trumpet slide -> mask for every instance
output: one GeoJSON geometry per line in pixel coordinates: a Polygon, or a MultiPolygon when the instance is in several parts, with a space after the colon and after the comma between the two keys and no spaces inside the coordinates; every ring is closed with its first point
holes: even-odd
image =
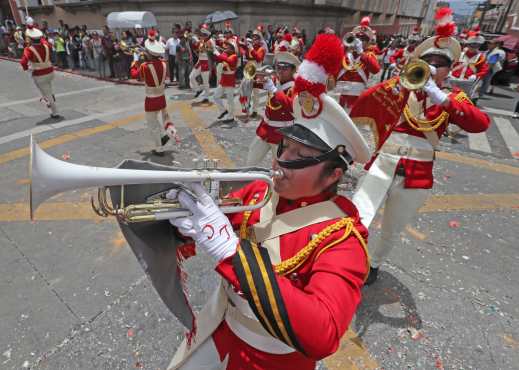
{"type": "Polygon", "coordinates": [[[203,184],[224,213],[230,213],[250,211],[263,207],[269,200],[272,193],[274,176],[283,176],[279,171],[272,171],[264,168],[226,169],[217,170],[213,162],[208,160],[204,161],[206,167],[199,169],[177,169],[163,166],[160,170],[148,170],[95,167],[70,163],[56,159],[42,150],[31,136],[30,153],[30,217],[34,220],[34,214],[39,205],[50,197],[66,191],[90,187],[98,187],[98,205],[92,200],[94,211],[101,216],[114,216],[127,223],[165,220],[172,218],[189,215],[188,211],[182,208],[178,202],[166,199],[165,195],[171,188],[179,188],[184,189],[187,183],[199,182],[203,184]],[[268,190],[264,200],[254,205],[243,205],[239,200],[220,197],[222,183],[255,181],[260,180],[268,183],[268,190]],[[144,203],[126,205],[124,199],[124,186],[141,185],[147,184],[165,184],[160,192],[149,194],[144,203]],[[107,188],[121,186],[119,204],[109,204],[107,194],[107,188]]]}

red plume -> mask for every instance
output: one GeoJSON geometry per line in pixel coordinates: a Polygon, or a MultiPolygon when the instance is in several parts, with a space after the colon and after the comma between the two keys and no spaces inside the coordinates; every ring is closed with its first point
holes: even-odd
{"type": "Polygon", "coordinates": [[[476,32],[480,32],[480,26],[478,25],[476,25],[471,29],[476,32]]]}
{"type": "Polygon", "coordinates": [[[455,23],[451,22],[441,26],[437,26],[435,30],[436,30],[436,35],[443,38],[452,36],[454,35],[456,30],[456,26],[455,23]]]}
{"type": "Polygon", "coordinates": [[[337,36],[328,34],[322,34],[318,36],[313,44],[306,54],[305,59],[309,60],[322,66],[328,74],[331,74],[337,76],[341,68],[341,64],[344,57],[344,48],[341,41],[337,36]]]}
{"type": "Polygon", "coordinates": [[[283,41],[284,40],[290,43],[290,41],[291,43],[293,38],[292,35],[290,33],[286,33],[283,37],[283,41]]]}
{"type": "Polygon", "coordinates": [[[153,39],[155,38],[157,34],[155,30],[154,29],[150,29],[148,32],[148,38],[153,39]]]}
{"type": "Polygon", "coordinates": [[[360,25],[366,27],[370,26],[371,20],[372,19],[368,16],[366,16],[361,19],[360,25]]]}
{"type": "Polygon", "coordinates": [[[452,15],[452,9],[447,7],[443,7],[438,9],[435,15],[435,20],[438,21],[439,21],[444,18],[452,15]]]}

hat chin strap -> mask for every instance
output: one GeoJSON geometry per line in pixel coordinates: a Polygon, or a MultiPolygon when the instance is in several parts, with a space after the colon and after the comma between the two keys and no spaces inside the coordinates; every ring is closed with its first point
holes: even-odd
{"type": "Polygon", "coordinates": [[[279,159],[283,152],[283,146],[282,142],[278,145],[277,154],[277,162],[280,167],[287,169],[301,169],[313,166],[328,160],[339,158],[349,165],[353,162],[351,156],[345,151],[343,149],[339,150],[338,147],[315,157],[308,157],[295,160],[287,160],[289,161],[279,159]]]}

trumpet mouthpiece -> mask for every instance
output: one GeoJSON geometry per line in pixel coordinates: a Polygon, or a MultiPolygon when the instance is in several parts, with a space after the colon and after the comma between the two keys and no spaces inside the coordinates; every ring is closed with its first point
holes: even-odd
{"type": "Polygon", "coordinates": [[[283,178],[285,175],[283,171],[279,169],[275,169],[277,170],[272,170],[272,172],[271,173],[273,178],[283,178]]]}

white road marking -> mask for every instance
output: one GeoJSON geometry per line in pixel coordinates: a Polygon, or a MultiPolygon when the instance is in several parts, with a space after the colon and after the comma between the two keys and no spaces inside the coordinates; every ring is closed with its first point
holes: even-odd
{"type": "Polygon", "coordinates": [[[508,116],[512,117],[514,113],[515,112],[500,109],[485,107],[481,107],[480,109],[485,112],[491,114],[496,114],[501,115],[508,116]]]}
{"type": "Polygon", "coordinates": [[[94,114],[70,120],[68,120],[52,124],[38,126],[31,129],[18,132],[2,137],[0,137],[0,145],[29,136],[32,134],[36,134],[61,128],[75,125],[98,119],[105,117],[122,113],[132,114],[133,112],[137,112],[142,109],[134,109],[124,108],[122,109],[114,110],[106,112],[94,114]]]}
{"type": "Polygon", "coordinates": [[[500,117],[494,117],[494,121],[509,150],[514,158],[519,152],[519,135],[512,125],[508,119],[500,117]]]}
{"type": "MultiPolygon", "coordinates": [[[[55,95],[56,98],[68,96],[90,92],[106,89],[115,87],[115,85],[107,85],[105,86],[101,86],[90,88],[72,91],[56,94],[55,95]]],[[[22,100],[14,101],[3,103],[0,104],[0,108],[29,103],[34,102],[40,101],[40,97],[36,97],[34,98],[26,99],[22,100]]]]}
{"type": "Polygon", "coordinates": [[[484,133],[467,133],[468,137],[469,148],[472,150],[488,153],[492,152],[486,133],[482,132],[484,133]]]}

